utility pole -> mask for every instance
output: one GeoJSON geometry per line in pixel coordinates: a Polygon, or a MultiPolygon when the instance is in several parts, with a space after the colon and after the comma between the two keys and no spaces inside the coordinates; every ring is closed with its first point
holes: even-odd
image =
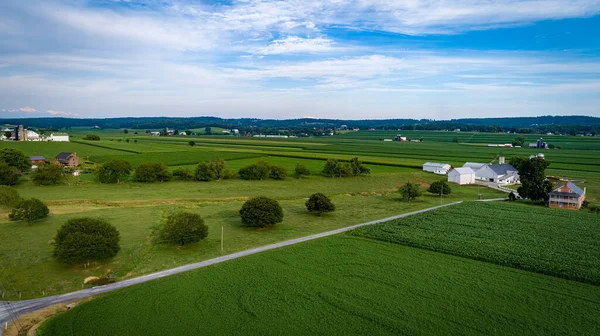
{"type": "Polygon", "coordinates": [[[224,246],[224,227],[222,224],[221,237],[221,254],[223,254],[224,246]]]}
{"type": "Polygon", "coordinates": [[[444,204],[443,203],[443,190],[444,184],[443,180],[441,185],[440,200],[440,205],[444,204]]]}

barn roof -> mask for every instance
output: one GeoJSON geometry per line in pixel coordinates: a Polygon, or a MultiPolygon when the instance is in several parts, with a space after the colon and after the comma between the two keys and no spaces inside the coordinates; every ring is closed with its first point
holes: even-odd
{"type": "Polygon", "coordinates": [[[441,163],[426,162],[424,165],[438,167],[443,168],[447,166],[451,166],[449,164],[441,163]]]}
{"type": "Polygon", "coordinates": [[[457,172],[461,175],[469,174],[473,174],[475,173],[473,169],[469,167],[461,167],[457,168],[452,169],[457,172]]]}
{"type": "Polygon", "coordinates": [[[33,161],[38,161],[45,160],[44,156],[30,156],[30,160],[33,161]]]}

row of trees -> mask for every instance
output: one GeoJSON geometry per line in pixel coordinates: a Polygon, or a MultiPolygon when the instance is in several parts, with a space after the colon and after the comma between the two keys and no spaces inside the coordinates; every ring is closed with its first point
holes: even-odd
{"type": "MultiPolygon", "coordinates": [[[[166,164],[155,162],[149,162],[141,164],[134,169],[129,162],[119,159],[104,162],[94,171],[100,183],[118,183],[133,172],[133,180],[141,182],[163,182],[173,179],[185,181],[211,181],[229,179],[237,177],[247,180],[263,180],[268,179],[283,180],[289,175],[285,167],[262,161],[240,168],[237,173],[226,168],[226,161],[222,159],[200,162],[194,171],[186,168],[176,168],[171,175],[166,164]]],[[[357,157],[348,162],[332,159],[327,160],[322,171],[327,177],[341,177],[358,176],[370,173],[370,169],[362,164],[357,157]]],[[[301,164],[297,164],[294,170],[294,175],[298,178],[310,175],[310,170],[301,164]]],[[[45,179],[50,182],[55,180],[45,179]]]]}

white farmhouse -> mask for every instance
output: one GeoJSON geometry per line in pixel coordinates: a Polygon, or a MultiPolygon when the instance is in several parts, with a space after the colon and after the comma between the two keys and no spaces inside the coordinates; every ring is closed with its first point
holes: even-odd
{"type": "Polygon", "coordinates": [[[26,132],[27,134],[26,138],[30,141],[40,141],[41,139],[40,135],[36,132],[31,130],[27,130],[26,132]]]}
{"type": "Polygon", "coordinates": [[[423,171],[432,172],[436,174],[440,174],[444,175],[448,173],[448,172],[451,168],[451,165],[443,163],[439,163],[427,162],[423,165],[423,171]]]}
{"type": "Polygon", "coordinates": [[[56,134],[51,134],[50,137],[50,141],[63,142],[69,142],[69,138],[68,134],[62,133],[58,133],[56,134]]]}
{"type": "Polygon", "coordinates": [[[475,184],[475,171],[468,167],[462,167],[460,168],[456,168],[451,170],[448,174],[448,182],[456,183],[460,185],[471,184],[475,184]]]}

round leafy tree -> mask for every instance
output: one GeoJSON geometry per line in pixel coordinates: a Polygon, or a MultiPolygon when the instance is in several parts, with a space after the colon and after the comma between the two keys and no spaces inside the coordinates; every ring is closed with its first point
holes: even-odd
{"type": "Polygon", "coordinates": [[[155,242],[158,243],[163,243],[176,242],[182,246],[187,243],[192,243],[197,242],[207,237],[208,233],[208,228],[205,224],[203,219],[197,214],[186,212],[179,212],[168,216],[165,223],[159,228],[155,242]]]}
{"type": "Polygon", "coordinates": [[[17,168],[13,167],[8,164],[4,162],[0,162],[0,185],[14,185],[18,184],[20,175],[19,171],[17,168]]]}
{"type": "Polygon", "coordinates": [[[422,193],[420,189],[420,185],[409,182],[408,181],[405,185],[401,186],[398,190],[400,193],[403,200],[411,201],[422,195],[422,193]]]}
{"type": "Polygon", "coordinates": [[[95,172],[98,178],[99,182],[104,183],[117,183],[124,177],[129,176],[132,170],[132,166],[129,162],[124,160],[117,159],[108,161],[97,168],[95,172]]]}
{"type": "Polygon", "coordinates": [[[29,223],[35,220],[41,219],[47,217],[49,213],[49,209],[43,202],[38,199],[33,198],[31,199],[21,200],[13,209],[9,216],[9,220],[15,221],[24,220],[29,223]]]}
{"type": "Polygon", "coordinates": [[[0,206],[2,207],[11,208],[15,206],[22,200],[16,189],[6,186],[0,186],[0,206]]]}
{"type": "Polygon", "coordinates": [[[273,225],[282,221],[283,219],[283,210],[277,201],[269,198],[260,196],[261,197],[256,197],[246,201],[240,210],[243,225],[250,227],[264,227],[273,225]]]}
{"type": "Polygon", "coordinates": [[[306,207],[309,211],[317,214],[320,216],[327,212],[331,212],[335,211],[335,206],[327,196],[321,193],[316,193],[311,195],[309,199],[305,202],[306,207]]]}
{"type": "Polygon", "coordinates": [[[296,166],[294,172],[295,176],[298,177],[307,176],[311,174],[310,170],[303,165],[301,164],[296,164],[296,166]]]}
{"type": "Polygon", "coordinates": [[[432,183],[431,183],[430,187],[427,190],[427,192],[439,195],[443,194],[444,195],[452,194],[451,193],[452,191],[450,186],[444,181],[436,181],[432,183]]]}
{"type": "Polygon", "coordinates": [[[17,149],[7,148],[3,148],[0,152],[0,162],[4,162],[10,166],[15,168],[22,172],[25,172],[29,170],[31,166],[31,163],[28,157],[26,157],[22,151],[17,149]]]}
{"type": "Polygon", "coordinates": [[[168,170],[167,166],[161,162],[148,162],[139,165],[135,170],[134,174],[134,178],[136,181],[143,182],[169,181],[171,179],[171,175],[168,170]]]}
{"type": "Polygon", "coordinates": [[[100,219],[85,217],[69,219],[58,231],[54,240],[55,242],[54,256],[58,261],[68,264],[81,264],[93,261],[99,261],[108,259],[114,257],[120,249],[119,245],[120,235],[116,228],[104,220],[100,219]]]}
{"type": "Polygon", "coordinates": [[[32,174],[32,179],[36,184],[43,185],[51,185],[60,183],[64,177],[64,169],[61,165],[55,164],[41,164],[34,171],[32,174]]]}

